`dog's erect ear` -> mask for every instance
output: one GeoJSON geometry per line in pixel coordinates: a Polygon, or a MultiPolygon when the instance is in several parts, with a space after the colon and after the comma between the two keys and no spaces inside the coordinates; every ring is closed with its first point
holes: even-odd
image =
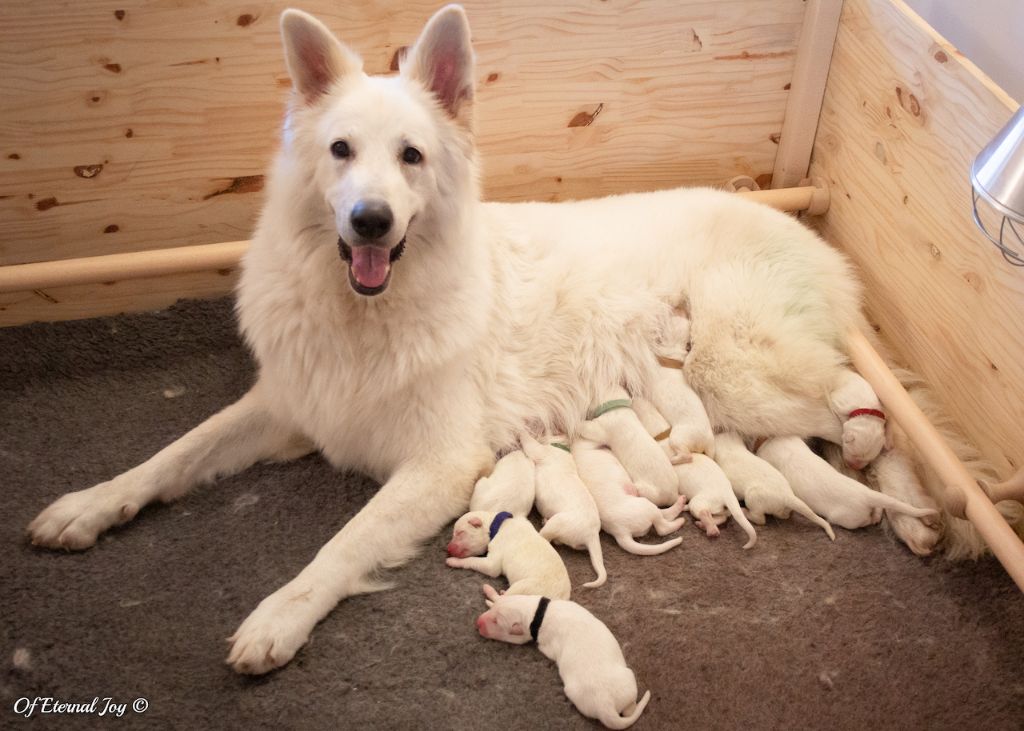
{"type": "Polygon", "coordinates": [[[287,67],[295,88],[307,104],[313,103],[345,75],[361,70],[362,65],[359,57],[337,40],[327,27],[311,15],[295,9],[287,9],[282,14],[280,23],[287,67]]]}
{"type": "Polygon", "coordinates": [[[402,65],[402,74],[420,82],[433,93],[451,118],[466,127],[470,126],[472,101],[474,94],[474,62],[468,21],[462,6],[448,5],[440,10],[430,19],[402,65]]]}

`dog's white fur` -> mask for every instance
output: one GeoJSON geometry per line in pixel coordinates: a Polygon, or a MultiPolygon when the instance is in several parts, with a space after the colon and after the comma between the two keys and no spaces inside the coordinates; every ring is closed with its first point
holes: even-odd
{"type": "Polygon", "coordinates": [[[654,555],[662,553],[680,544],[683,540],[679,537],[657,544],[641,544],[634,539],[645,534],[653,528],[661,536],[676,532],[685,522],[685,518],[679,517],[686,504],[685,498],[678,496],[672,506],[661,510],[649,500],[636,494],[630,476],[614,453],[597,442],[580,437],[572,445],[572,455],[575,460],[580,478],[592,496],[599,512],[602,529],[611,535],[624,550],[639,555],[654,555]]]}
{"type": "MultiPolygon", "coordinates": [[[[640,495],[660,507],[672,506],[678,497],[678,483],[670,461],[665,453],[647,431],[632,408],[615,408],[580,425],[580,434],[583,438],[609,447],[630,477],[640,495]]],[[[600,403],[621,399],[628,400],[629,396],[625,389],[615,386],[603,392],[600,403]]]]}
{"type": "MultiPolygon", "coordinates": [[[[668,439],[669,455],[673,465],[689,462],[691,453],[703,453],[713,458],[715,454],[715,443],[713,431],[702,401],[689,385],[681,369],[661,366],[653,374],[650,389],[651,401],[662,415],[671,423],[671,433],[668,439]]],[[[673,315],[657,338],[655,348],[657,355],[683,363],[689,351],[690,325],[688,319],[679,315],[673,315]]]]}
{"type": "Polygon", "coordinates": [[[631,400],[631,407],[645,429],[652,437],[656,437],[669,430],[671,426],[652,403],[647,399],[641,396],[634,396],[631,400]]]}
{"type": "Polygon", "coordinates": [[[855,529],[878,523],[881,519],[883,509],[896,511],[917,518],[937,515],[934,509],[918,508],[871,489],[857,481],[838,472],[827,462],[816,454],[798,437],[777,437],[766,440],[756,454],[777,469],[789,482],[793,492],[813,510],[830,523],[849,529],[855,529]]]}
{"type": "MultiPolygon", "coordinates": [[[[552,600],[548,606],[536,638],[538,649],[557,664],[567,697],[584,716],[597,719],[607,728],[624,729],[635,723],[650,700],[649,689],[637,703],[637,686],[634,673],[628,667],[618,642],[607,626],[576,602],[552,600]]],[[[488,598],[489,609],[478,617],[476,623],[480,636],[514,644],[525,644],[531,640],[529,629],[540,601],[540,596],[506,596],[488,598]]]]}
{"type": "Polygon", "coordinates": [[[600,538],[601,522],[597,507],[589,491],[579,478],[575,461],[570,453],[549,444],[541,444],[524,432],[520,437],[525,452],[536,464],[536,508],[546,520],[539,534],[547,540],[560,543],[576,550],[587,550],[598,578],[582,585],[588,588],[603,586],[607,578],[600,538]]]}
{"type": "Polygon", "coordinates": [[[468,506],[474,482],[533,419],[541,430],[574,433],[581,418],[606,390],[619,383],[643,395],[654,362],[650,343],[670,309],[685,299],[690,310],[692,348],[686,359],[685,378],[702,399],[714,427],[749,434],[805,434],[811,416],[826,407],[825,394],[844,364],[843,333],[863,325],[857,280],[845,259],[792,217],[734,196],[710,190],[674,190],[565,203],[481,204],[472,131],[474,71],[468,23],[461,9],[447,6],[432,18],[394,77],[368,77],[354,54],[314,18],[294,10],[282,14],[282,35],[295,92],[287,115],[281,149],[267,179],[265,206],[243,265],[237,300],[241,329],[259,364],[257,382],[248,394],[138,467],[97,486],[61,497],[28,526],[34,544],[58,548],[87,549],[102,531],[129,519],[148,502],[176,500],[203,481],[239,471],[260,460],[289,458],[316,448],[334,465],[364,471],[384,485],[296,577],[260,603],[234,634],[228,662],[241,672],[262,673],[287,663],[307,640],[314,626],[344,597],[387,587],[378,571],[404,562],[468,506]],[[338,246],[339,236],[351,238],[351,208],[367,195],[389,201],[395,222],[378,246],[407,241],[404,257],[393,265],[388,290],[369,298],[354,291],[338,246]],[[350,143],[352,156],[336,160],[330,149],[338,139],[350,143]],[[422,162],[408,165],[402,156],[409,145],[422,152],[422,162]]]}
{"type": "Polygon", "coordinates": [[[680,493],[689,499],[687,509],[694,518],[696,523],[710,537],[719,535],[718,525],[727,519],[726,510],[747,534],[748,542],[742,547],[747,550],[755,545],[757,538],[755,530],[743,512],[729,479],[721,467],[707,455],[700,453],[694,453],[691,462],[675,465],[674,469],[678,477],[680,493]]]}
{"type": "Polygon", "coordinates": [[[568,599],[571,592],[571,582],[566,568],[561,558],[549,542],[542,538],[527,518],[514,516],[503,521],[493,539],[488,534],[497,513],[489,511],[471,511],[462,516],[454,525],[452,540],[449,544],[446,564],[451,567],[474,570],[491,577],[505,575],[510,584],[506,592],[512,594],[539,594],[561,599],[568,599]]]}
{"type": "Polygon", "coordinates": [[[522,450],[515,450],[505,455],[498,461],[490,475],[479,479],[475,484],[470,502],[470,511],[485,510],[496,512],[507,511],[517,516],[527,516],[532,510],[535,498],[535,464],[522,450]]]}
{"type": "Polygon", "coordinates": [[[796,496],[785,477],[769,463],[750,452],[741,437],[733,432],[724,432],[715,436],[716,444],[716,455],[715,459],[729,480],[737,497],[743,500],[751,522],[764,526],[766,514],[787,520],[793,511],[803,516],[823,529],[831,540],[835,541],[835,534],[829,523],[819,516],[803,501],[796,496]]]}

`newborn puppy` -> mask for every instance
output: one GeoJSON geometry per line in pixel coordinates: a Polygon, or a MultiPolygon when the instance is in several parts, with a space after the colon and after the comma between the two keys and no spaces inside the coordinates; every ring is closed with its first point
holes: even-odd
{"type": "Polygon", "coordinates": [[[465,514],[455,523],[452,540],[446,549],[450,557],[445,562],[450,567],[471,569],[492,577],[504,574],[510,582],[507,594],[542,594],[568,600],[571,589],[570,579],[563,562],[550,543],[541,537],[525,517],[514,517],[509,512],[473,511],[465,514]]]}
{"type": "Polygon", "coordinates": [[[532,509],[535,497],[535,467],[533,461],[520,449],[506,455],[499,460],[489,476],[480,478],[475,485],[470,503],[470,511],[486,510],[496,512],[506,510],[517,516],[527,516],[532,509]]]}
{"type": "Polygon", "coordinates": [[[847,465],[854,469],[860,470],[877,457],[883,448],[887,446],[886,418],[879,400],[869,383],[857,373],[847,370],[841,376],[828,396],[829,406],[841,425],[840,444],[843,450],[843,458],[847,465]]]}
{"type": "MultiPolygon", "coordinates": [[[[931,554],[941,537],[941,517],[937,512],[938,505],[921,483],[909,455],[909,446],[901,449],[883,451],[868,467],[866,473],[869,483],[884,494],[915,506],[936,509],[936,515],[918,519],[892,510],[886,509],[886,517],[894,533],[917,555],[924,556],[931,554]]],[[[905,437],[899,431],[896,440],[897,447],[905,437]]]]}
{"type": "Polygon", "coordinates": [[[881,519],[883,509],[917,517],[936,515],[937,510],[915,507],[887,495],[875,491],[855,480],[841,474],[816,454],[799,437],[776,437],[767,440],[757,451],[757,455],[771,464],[788,480],[795,494],[817,513],[831,523],[851,530],[878,523],[881,519]]]}
{"type": "Polygon", "coordinates": [[[677,315],[670,318],[655,344],[654,349],[660,365],[652,375],[650,390],[651,402],[670,424],[672,430],[668,440],[672,464],[688,462],[690,453],[704,453],[711,457],[715,455],[714,434],[704,406],[697,394],[691,389],[682,370],[682,365],[687,355],[689,338],[689,319],[677,315]]]}
{"type": "Polygon", "coordinates": [[[796,496],[785,477],[767,462],[750,452],[739,435],[732,432],[716,434],[716,460],[731,483],[736,496],[744,501],[751,521],[760,525],[765,525],[765,513],[787,520],[793,510],[822,528],[831,539],[835,541],[835,534],[828,522],[813,512],[807,504],[796,496]]]}
{"type": "Polygon", "coordinates": [[[579,476],[593,497],[600,515],[601,527],[612,536],[623,549],[631,553],[642,555],[653,555],[662,553],[680,544],[683,539],[678,537],[657,545],[641,544],[633,538],[648,533],[653,526],[659,535],[663,536],[676,531],[684,524],[685,519],[678,517],[685,507],[685,498],[677,496],[675,504],[671,507],[661,510],[646,498],[637,496],[631,488],[630,476],[613,453],[596,442],[579,438],[572,446],[572,454],[576,461],[579,476]]]}
{"type": "Polygon", "coordinates": [[[605,400],[595,410],[591,419],[580,426],[579,434],[585,439],[609,446],[629,475],[639,494],[658,506],[665,507],[673,505],[678,497],[678,484],[669,459],[641,423],[635,412],[631,408],[628,393],[622,387],[616,387],[603,394],[605,400]]]}
{"type": "Polygon", "coordinates": [[[582,585],[588,588],[599,587],[605,583],[607,577],[600,540],[601,520],[593,498],[578,476],[575,462],[567,447],[563,449],[549,444],[541,444],[524,432],[520,437],[525,452],[536,466],[536,508],[546,520],[539,534],[546,540],[563,544],[577,550],[587,550],[598,578],[582,585]]]}
{"type": "Polygon", "coordinates": [[[619,644],[608,628],[590,612],[574,602],[553,600],[540,596],[511,596],[507,594],[487,601],[489,609],[478,617],[476,624],[481,637],[517,644],[524,644],[535,640],[540,651],[557,664],[567,697],[583,715],[599,720],[606,728],[625,729],[635,723],[650,700],[649,689],[637,703],[637,686],[634,673],[627,666],[619,644]]]}
{"type": "Polygon", "coordinates": [[[704,454],[694,454],[692,462],[675,466],[681,493],[689,499],[688,509],[700,528],[710,537],[719,535],[718,523],[725,521],[716,518],[727,510],[746,533],[749,541],[742,547],[747,550],[755,545],[757,538],[755,530],[743,512],[727,476],[716,462],[704,454]]]}
{"type": "Polygon", "coordinates": [[[642,397],[634,397],[632,400],[632,408],[634,412],[647,432],[653,437],[657,438],[671,429],[671,426],[652,403],[648,400],[642,397]]]}

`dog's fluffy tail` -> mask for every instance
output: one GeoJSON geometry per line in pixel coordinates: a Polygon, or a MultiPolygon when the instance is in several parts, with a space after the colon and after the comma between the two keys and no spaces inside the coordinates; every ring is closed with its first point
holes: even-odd
{"type": "MultiPolygon", "coordinates": [[[[975,479],[997,479],[993,468],[955,426],[923,380],[915,374],[905,369],[892,369],[901,383],[975,479]]],[[[989,551],[988,547],[976,528],[969,521],[954,517],[943,509],[942,515],[943,531],[940,547],[950,560],[976,559],[989,551]]],[[[933,496],[941,496],[946,488],[940,476],[925,464],[914,448],[910,448],[924,485],[933,496]]],[[[1018,534],[1024,537],[1024,506],[1015,501],[1003,501],[996,504],[997,509],[1018,534]]]]}

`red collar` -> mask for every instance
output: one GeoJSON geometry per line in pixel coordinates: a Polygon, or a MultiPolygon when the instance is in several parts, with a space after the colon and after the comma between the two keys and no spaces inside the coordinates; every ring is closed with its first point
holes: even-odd
{"type": "Polygon", "coordinates": [[[870,408],[859,408],[852,411],[847,415],[849,419],[864,415],[874,416],[883,420],[883,421],[887,419],[885,413],[879,410],[870,408]]]}

